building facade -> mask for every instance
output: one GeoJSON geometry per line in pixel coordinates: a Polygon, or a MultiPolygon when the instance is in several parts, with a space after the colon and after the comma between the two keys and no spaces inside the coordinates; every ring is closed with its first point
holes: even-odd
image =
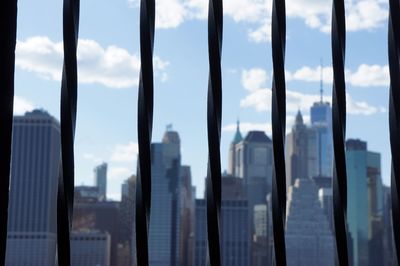
{"type": "Polygon", "coordinates": [[[56,204],[60,154],[60,127],[57,120],[44,111],[40,110],[35,110],[22,116],[14,116],[14,123],[12,145],[12,153],[9,214],[6,265],[26,265],[39,266],[54,265],[55,261],[57,228],[56,223],[56,204]]]}
{"type": "Polygon", "coordinates": [[[94,168],[95,183],[99,190],[99,194],[102,200],[106,200],[107,186],[107,163],[102,163],[94,168]]]}
{"type": "Polygon", "coordinates": [[[366,142],[356,139],[350,139],[346,141],[346,155],[348,187],[348,214],[347,218],[348,224],[348,229],[352,245],[352,262],[354,266],[363,265],[376,265],[383,263],[383,240],[382,236],[383,224],[383,189],[381,177],[380,154],[375,152],[368,151],[366,142]]]}
{"type": "Polygon", "coordinates": [[[286,247],[287,265],[292,266],[318,266],[322,265],[327,266],[334,266],[335,247],[335,241],[331,227],[318,199],[318,194],[317,187],[312,179],[306,178],[300,178],[295,181],[294,185],[289,187],[287,201],[287,211],[285,238],[286,240],[286,247]]]}
{"type": "Polygon", "coordinates": [[[71,240],[71,265],[76,266],[110,266],[110,247],[111,243],[110,236],[107,232],[90,231],[84,232],[76,232],[71,232],[70,242],[71,240]]]}
{"type": "Polygon", "coordinates": [[[180,141],[177,131],[167,130],[161,143],[154,143],[151,145],[152,153],[152,211],[150,215],[149,246],[149,262],[151,266],[178,266],[180,262],[180,251],[181,217],[180,213],[182,205],[181,198],[181,164],[180,141]]]}

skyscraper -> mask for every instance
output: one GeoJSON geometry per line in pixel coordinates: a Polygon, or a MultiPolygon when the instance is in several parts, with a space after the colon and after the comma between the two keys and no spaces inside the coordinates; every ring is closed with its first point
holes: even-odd
{"type": "MultiPolygon", "coordinates": [[[[286,142],[286,162],[287,186],[293,185],[294,181],[298,178],[319,178],[321,182],[328,177],[332,177],[332,168],[333,152],[331,127],[326,117],[323,119],[314,114],[314,121],[309,127],[304,123],[302,113],[299,111],[296,116],[295,123],[291,132],[287,135],[286,142]]],[[[320,103],[326,112],[330,113],[330,109],[329,104],[320,103]]],[[[314,108],[316,108],[315,103],[311,110],[312,113],[314,108]]]]}
{"type": "Polygon", "coordinates": [[[292,131],[287,135],[286,150],[285,154],[286,160],[287,187],[293,185],[295,180],[299,178],[311,178],[317,175],[318,171],[317,172],[318,141],[316,131],[306,126],[303,120],[303,117],[300,111],[298,111],[292,131]]]}
{"type": "Polygon", "coordinates": [[[55,264],[56,242],[56,204],[60,154],[60,127],[58,121],[43,110],[35,110],[22,116],[14,116],[10,193],[8,231],[6,265],[22,265],[43,266],[55,264]]]}
{"type": "Polygon", "coordinates": [[[285,233],[287,256],[287,266],[318,266],[323,265],[325,266],[334,265],[334,239],[332,230],[325,214],[322,209],[318,200],[317,188],[313,180],[306,178],[297,178],[293,186],[290,186],[288,191],[287,206],[286,233],[285,233]]]}
{"type": "Polygon", "coordinates": [[[165,133],[161,143],[154,143],[151,145],[152,153],[152,197],[151,201],[152,207],[152,211],[150,216],[149,251],[150,266],[165,266],[163,265],[175,266],[179,266],[180,251],[181,215],[180,213],[182,205],[181,198],[181,166],[180,139],[177,132],[169,129],[165,133]]]}
{"type": "Polygon", "coordinates": [[[102,200],[106,200],[107,186],[107,163],[102,163],[94,168],[95,183],[96,185],[99,189],[99,193],[102,200]]]}
{"type": "Polygon", "coordinates": [[[348,188],[348,214],[347,218],[349,235],[351,236],[353,265],[377,265],[383,262],[382,239],[382,232],[383,221],[382,217],[383,213],[383,195],[381,179],[380,154],[375,152],[368,151],[366,142],[356,139],[350,139],[346,141],[346,155],[348,188]]]}
{"type": "MultiPolygon", "coordinates": [[[[234,199],[226,200],[222,199],[221,218],[221,238],[222,266],[250,266],[250,240],[251,242],[248,222],[248,210],[247,200],[242,199],[232,200],[234,199]]],[[[207,265],[207,236],[206,201],[203,199],[196,199],[196,212],[195,257],[195,266],[202,266],[207,265]]]]}
{"type": "Polygon", "coordinates": [[[228,174],[235,176],[233,175],[235,175],[236,155],[236,145],[243,140],[243,138],[240,131],[240,123],[238,119],[237,124],[237,126],[234,138],[231,143],[229,148],[228,157],[228,174]]]}

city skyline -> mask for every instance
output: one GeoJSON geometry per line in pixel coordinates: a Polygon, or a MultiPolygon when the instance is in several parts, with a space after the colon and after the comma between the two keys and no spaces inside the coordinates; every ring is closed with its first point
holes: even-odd
{"type": "MultiPolygon", "coordinates": [[[[135,157],[137,134],[137,85],[139,69],[139,6],[137,0],[118,0],[114,1],[85,1],[81,3],[80,38],[78,48],[78,98],[75,152],[76,160],[76,184],[91,184],[93,167],[103,161],[109,162],[109,197],[119,198],[119,185],[123,179],[136,171],[135,157]],[[113,157],[114,151],[122,151],[125,156],[113,157]]],[[[155,63],[155,93],[153,142],[161,139],[166,125],[172,123],[182,138],[183,164],[191,164],[194,181],[200,194],[207,167],[207,143],[206,116],[208,69],[207,38],[207,1],[181,0],[156,0],[155,63]]],[[[224,32],[222,50],[223,107],[221,140],[222,166],[227,166],[226,153],[233,136],[237,118],[240,117],[243,132],[249,129],[270,130],[270,94],[272,70],[269,36],[271,7],[271,0],[224,1],[224,32]]],[[[382,170],[384,182],[388,184],[390,173],[390,153],[388,133],[388,107],[387,27],[388,5],[380,0],[356,0],[347,2],[346,74],[348,101],[347,137],[368,140],[370,148],[382,154],[382,170]]],[[[62,3],[58,1],[40,0],[34,3],[27,1],[19,3],[16,60],[15,112],[19,114],[36,107],[43,107],[58,119],[59,114],[60,82],[62,67],[62,3]],[[51,10],[50,14],[43,15],[43,10],[51,10]]],[[[298,109],[306,113],[312,103],[319,100],[321,57],[323,61],[324,101],[330,101],[332,84],[331,55],[329,28],[331,3],[323,0],[288,1],[286,61],[287,109],[289,129],[298,109]],[[304,6],[310,6],[308,14],[304,13],[304,6]]]]}

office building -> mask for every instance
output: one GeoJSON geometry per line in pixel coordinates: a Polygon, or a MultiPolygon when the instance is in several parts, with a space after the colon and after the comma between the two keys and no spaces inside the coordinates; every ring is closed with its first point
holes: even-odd
{"type": "Polygon", "coordinates": [[[348,201],[348,213],[347,218],[349,235],[351,236],[353,265],[362,265],[364,266],[381,264],[383,255],[382,245],[383,213],[383,189],[381,179],[380,154],[375,152],[368,151],[366,142],[356,139],[350,139],[346,141],[346,150],[348,201]]]}
{"type": "Polygon", "coordinates": [[[74,208],[74,214],[72,228],[75,231],[97,231],[109,234],[111,239],[110,246],[110,265],[117,265],[118,253],[118,248],[120,232],[120,220],[119,216],[120,208],[120,202],[110,201],[105,201],[89,202],[84,200],[79,202],[75,201],[74,208]]]}
{"type": "Polygon", "coordinates": [[[335,248],[334,247],[335,243],[333,233],[327,218],[320,205],[317,188],[313,181],[308,178],[297,178],[293,186],[289,186],[287,202],[286,232],[285,230],[287,265],[291,266],[318,266],[323,265],[325,266],[334,265],[335,248]]]}
{"type": "Polygon", "coordinates": [[[29,265],[38,266],[54,265],[55,261],[57,228],[56,223],[56,204],[60,154],[60,129],[59,122],[43,110],[35,110],[24,115],[14,117],[12,148],[11,177],[9,207],[8,232],[6,260],[6,265],[21,266],[29,265]]]}
{"type": "Polygon", "coordinates": [[[99,193],[100,197],[102,200],[106,200],[107,186],[107,163],[102,163],[94,168],[95,183],[96,185],[99,189],[99,193]]]}
{"type": "Polygon", "coordinates": [[[149,264],[152,266],[162,266],[167,265],[174,266],[178,266],[180,257],[181,211],[182,206],[181,195],[181,164],[180,141],[178,133],[168,128],[164,135],[161,143],[154,143],[151,145],[152,153],[152,200],[151,198],[152,210],[150,217],[149,240],[149,264]]]}
{"type": "MultiPolygon", "coordinates": [[[[249,211],[247,201],[242,199],[240,200],[222,200],[221,215],[221,241],[222,263],[223,266],[251,266],[250,253],[251,242],[248,222],[248,213],[249,211]]],[[[206,201],[203,199],[196,199],[196,219],[195,242],[195,266],[202,266],[207,265],[208,248],[207,243],[206,201]]]]}
{"type": "MultiPolygon", "coordinates": [[[[286,163],[287,187],[294,184],[294,181],[298,178],[315,178],[319,180],[315,180],[320,187],[326,187],[326,183],[331,183],[330,179],[332,175],[333,153],[332,136],[331,127],[327,124],[320,121],[319,119],[315,118],[315,120],[321,122],[314,122],[310,127],[305,124],[301,112],[299,111],[296,116],[295,123],[291,132],[287,135],[286,142],[286,153],[285,151],[286,163]]],[[[331,108],[327,104],[327,108],[331,108]]]]}
{"type": "Polygon", "coordinates": [[[72,231],[70,239],[71,247],[71,265],[76,266],[110,266],[110,236],[107,232],[89,231],[77,232],[72,231]]]}

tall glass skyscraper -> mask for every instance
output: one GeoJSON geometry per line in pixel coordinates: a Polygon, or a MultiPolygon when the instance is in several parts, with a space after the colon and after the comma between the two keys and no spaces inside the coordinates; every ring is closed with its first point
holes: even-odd
{"type": "Polygon", "coordinates": [[[27,265],[38,266],[55,265],[56,241],[56,205],[59,163],[60,157],[60,127],[57,120],[44,111],[40,110],[35,110],[22,116],[15,116],[14,121],[12,151],[11,176],[7,248],[6,265],[23,266],[27,265]]]}
{"type": "Polygon", "coordinates": [[[348,187],[348,209],[347,213],[348,229],[351,240],[352,246],[350,250],[352,250],[353,265],[358,266],[378,265],[383,262],[382,244],[383,208],[383,191],[381,177],[380,154],[375,152],[368,151],[366,142],[355,139],[346,140],[346,155],[348,187]],[[378,257],[381,262],[376,262],[378,257]]]}
{"type": "Polygon", "coordinates": [[[181,191],[180,187],[181,181],[181,164],[180,141],[178,133],[171,130],[167,130],[161,143],[153,143],[151,147],[152,149],[152,198],[151,200],[152,208],[150,219],[149,250],[150,266],[178,266],[180,254],[179,242],[181,225],[180,213],[182,204],[180,195],[181,191]]]}
{"type": "Polygon", "coordinates": [[[101,199],[102,200],[106,200],[107,186],[107,163],[102,163],[94,168],[95,182],[99,190],[99,195],[101,199]]]}

